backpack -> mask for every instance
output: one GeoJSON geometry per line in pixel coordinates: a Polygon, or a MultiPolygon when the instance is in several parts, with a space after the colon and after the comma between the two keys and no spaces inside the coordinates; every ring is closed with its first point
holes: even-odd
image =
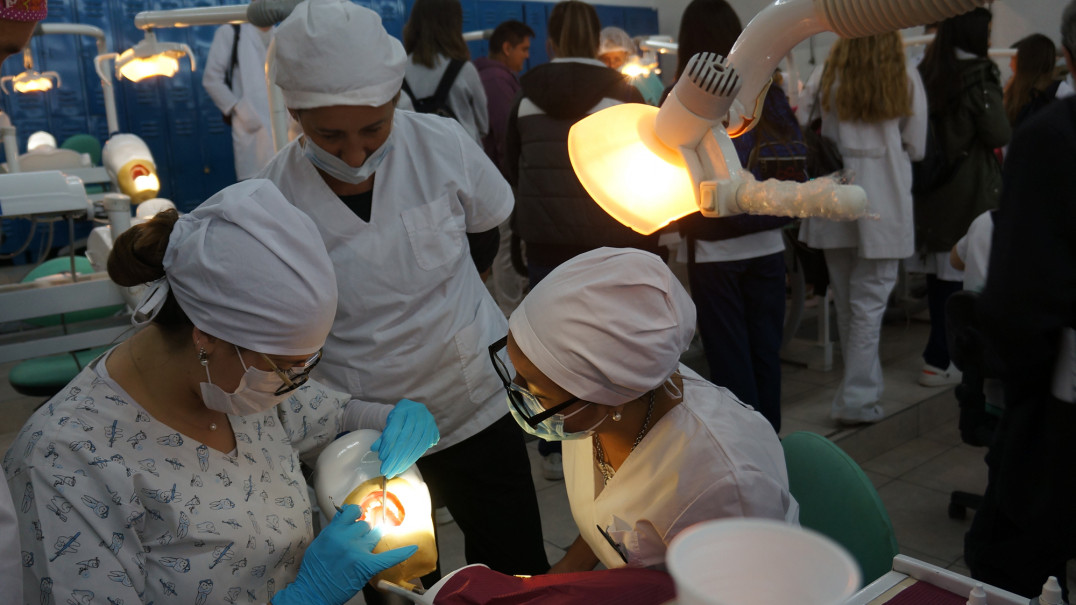
{"type": "Polygon", "coordinates": [[[412,91],[406,79],[404,80],[402,89],[412,101],[415,111],[421,113],[430,113],[454,119],[458,119],[448,104],[448,98],[449,92],[465,62],[453,58],[449,63],[433,95],[419,99],[412,91]]]}
{"type": "Polygon", "coordinates": [[[968,154],[966,150],[961,152],[956,161],[950,162],[946,155],[944,143],[935,125],[935,117],[930,115],[927,125],[927,132],[924,156],[920,160],[912,162],[912,170],[913,180],[912,191],[914,195],[920,195],[928,193],[945,184],[953,174],[963,158],[968,154]]]}

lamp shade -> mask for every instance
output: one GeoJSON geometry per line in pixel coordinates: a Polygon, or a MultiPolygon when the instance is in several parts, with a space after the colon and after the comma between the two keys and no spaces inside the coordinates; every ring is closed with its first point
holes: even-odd
{"type": "Polygon", "coordinates": [[[171,77],[175,75],[179,69],[178,57],[163,53],[144,58],[131,56],[132,50],[130,49],[122,54],[118,61],[118,70],[123,77],[133,82],[137,82],[147,78],[160,76],[171,77]],[[125,62],[125,54],[128,58],[125,62]]]}
{"type": "Polygon", "coordinates": [[[44,92],[52,89],[54,85],[52,79],[55,78],[57,87],[60,83],[60,78],[57,72],[52,71],[42,73],[29,69],[15,76],[7,76],[2,79],[3,84],[9,83],[14,92],[22,93],[39,92],[44,92]]]}
{"type": "Polygon", "coordinates": [[[573,125],[568,138],[569,156],[577,177],[588,193],[602,209],[623,224],[644,235],[652,234],[672,221],[699,210],[692,182],[681,152],[664,145],[654,133],[659,108],[640,104],[620,104],[590,115],[573,125]]]}

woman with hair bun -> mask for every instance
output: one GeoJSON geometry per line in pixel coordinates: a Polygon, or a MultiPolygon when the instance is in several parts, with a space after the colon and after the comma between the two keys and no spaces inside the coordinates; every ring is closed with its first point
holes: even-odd
{"type": "MultiPolygon", "coordinates": [[[[133,318],[142,329],[97,359],[28,420],[3,460],[7,482],[18,502],[23,559],[23,583],[27,601],[56,602],[233,602],[239,597],[261,603],[343,605],[378,571],[399,563],[416,551],[414,546],[372,554],[381,534],[359,521],[360,508],[349,505],[315,538],[310,503],[300,465],[343,430],[384,427],[373,406],[309,381],[335,314],[338,294],[331,262],[312,219],[289,203],[269,180],[248,180],[225,189],[184,217],[169,210],[119,236],[108,262],[109,275],[121,286],[149,284],[133,318]]],[[[400,473],[439,439],[431,421],[387,422],[402,434],[375,442],[386,476],[400,473]]]]}

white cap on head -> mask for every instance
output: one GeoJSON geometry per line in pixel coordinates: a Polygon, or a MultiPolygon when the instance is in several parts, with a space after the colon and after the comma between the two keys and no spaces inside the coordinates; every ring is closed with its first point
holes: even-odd
{"type": "Polygon", "coordinates": [[[197,328],[215,337],[256,352],[279,355],[310,355],[322,347],[336,314],[337,288],[333,267],[317,227],[307,215],[288,202],[272,182],[254,178],[226,188],[175,222],[163,261],[167,283],[183,311],[197,328]]]}
{"type": "Polygon", "coordinates": [[[600,33],[600,42],[598,56],[608,53],[621,51],[631,54],[636,54],[634,40],[622,29],[614,26],[610,26],[602,29],[600,33]]]}
{"type": "Polygon", "coordinates": [[[380,106],[391,101],[401,88],[407,57],[401,43],[385,31],[378,13],[345,0],[305,0],[275,29],[270,77],[281,88],[286,107],[290,109],[303,109],[339,105],[380,106]]]}
{"type": "Polygon", "coordinates": [[[556,268],[528,294],[509,320],[510,331],[521,352],[546,376],[573,395],[585,401],[614,406],[633,400],[664,383],[678,368],[680,355],[687,350],[695,331],[696,311],[690,296],[662,260],[654,254],[631,248],[601,248],[577,256],[556,268]]]}

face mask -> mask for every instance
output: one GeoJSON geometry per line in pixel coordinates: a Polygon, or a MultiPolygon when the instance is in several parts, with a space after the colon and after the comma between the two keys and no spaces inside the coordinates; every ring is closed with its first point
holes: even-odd
{"type": "Polygon", "coordinates": [[[238,347],[234,347],[246,371],[234,393],[228,393],[213,383],[206,365],[207,381],[200,384],[203,401],[207,407],[218,412],[240,416],[244,416],[267,411],[289,398],[292,393],[275,394],[282,384],[280,377],[274,372],[260,370],[252,366],[248,368],[243,362],[238,347]]]}
{"type": "Polygon", "coordinates": [[[352,167],[343,160],[319,147],[307,135],[304,142],[303,150],[306,157],[313,165],[327,174],[343,182],[354,184],[362,183],[372,176],[393,146],[392,142],[394,131],[390,131],[389,135],[381,146],[370,155],[366,159],[360,167],[352,167]]]}
{"type": "MultiPolygon", "coordinates": [[[[569,433],[564,431],[564,421],[586,409],[586,406],[568,415],[560,414],[555,414],[544,420],[535,427],[531,427],[515,408],[509,400],[508,407],[512,416],[520,427],[528,433],[547,441],[558,441],[580,439],[588,437],[604,422],[608,415],[605,416],[588,429],[569,433]]],[[[533,415],[546,411],[532,394],[521,389],[516,392],[521,393],[529,412],[533,415]]]]}

